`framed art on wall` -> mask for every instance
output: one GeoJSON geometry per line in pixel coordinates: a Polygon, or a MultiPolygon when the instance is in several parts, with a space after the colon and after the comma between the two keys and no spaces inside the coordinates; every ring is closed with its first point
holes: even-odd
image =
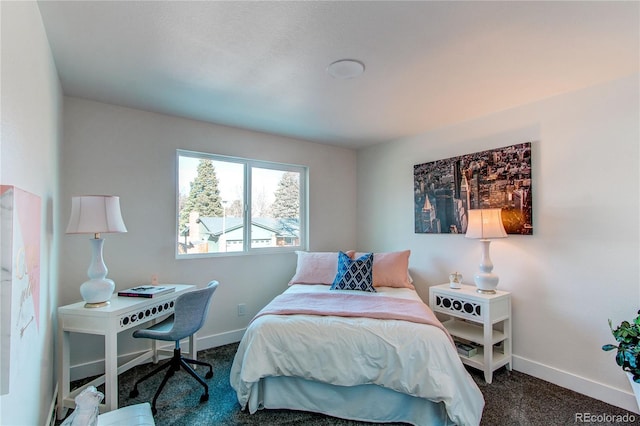
{"type": "Polygon", "coordinates": [[[501,208],[504,227],[508,234],[531,235],[533,231],[532,218],[531,141],[505,147],[414,165],[414,213],[416,233],[441,233],[464,234],[467,228],[468,210],[475,209],[501,208]]]}
{"type": "Polygon", "coordinates": [[[40,302],[40,268],[41,204],[40,197],[11,185],[0,185],[0,260],[1,264],[0,313],[0,396],[9,393],[11,382],[17,379],[21,370],[34,367],[27,364],[29,358],[24,356],[33,346],[38,334],[40,302]]]}

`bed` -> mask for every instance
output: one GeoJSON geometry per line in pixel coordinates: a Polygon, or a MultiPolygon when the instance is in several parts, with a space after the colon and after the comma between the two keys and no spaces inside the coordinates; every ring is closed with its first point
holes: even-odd
{"type": "MultiPolygon", "coordinates": [[[[421,300],[409,280],[406,267],[402,262],[402,285],[388,286],[389,280],[380,280],[385,262],[378,262],[377,284],[372,291],[333,289],[336,278],[332,253],[322,254],[331,260],[327,266],[312,262],[316,267],[308,277],[295,279],[307,270],[301,259],[308,256],[303,252],[298,254],[298,269],[287,290],[272,300],[250,323],[239,345],[230,373],[230,382],[236,392],[240,405],[252,414],[261,409],[290,409],[316,412],[347,419],[374,422],[403,422],[415,425],[476,425],[480,423],[484,401],[480,391],[461,363],[450,337],[430,310],[421,300]]],[[[363,258],[360,254],[348,253],[352,263],[363,258]]]]}

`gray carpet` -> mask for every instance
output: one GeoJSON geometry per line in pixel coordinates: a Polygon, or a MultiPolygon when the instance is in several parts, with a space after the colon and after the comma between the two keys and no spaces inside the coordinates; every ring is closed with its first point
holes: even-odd
{"type": "MultiPolygon", "coordinates": [[[[199,384],[182,371],[172,377],[158,400],[155,421],[158,426],[171,425],[191,426],[195,425],[248,426],[255,425],[364,426],[370,423],[349,421],[318,414],[285,410],[263,410],[251,415],[241,410],[235,395],[229,383],[229,372],[238,344],[230,345],[199,351],[199,359],[211,363],[214,368],[214,378],[207,380],[210,390],[210,400],[204,403],[198,402],[203,390],[199,384]]],[[[484,395],[485,407],[481,425],[493,426],[502,425],[574,425],[581,422],[576,420],[576,413],[588,413],[592,415],[625,416],[626,411],[515,371],[510,372],[503,368],[495,372],[492,385],[484,383],[482,373],[473,369],[468,369],[484,395]]],[[[151,401],[162,378],[162,374],[148,380],[139,386],[139,397],[129,399],[129,393],[135,381],[153,368],[154,364],[145,364],[134,368],[120,375],[119,382],[120,388],[119,407],[151,401]]],[[[616,425],[621,423],[607,422],[589,422],[590,425],[616,425]]],[[[635,415],[635,422],[626,424],[640,424],[640,415],[635,415]]],[[[77,387],[81,382],[73,383],[77,387]]]]}

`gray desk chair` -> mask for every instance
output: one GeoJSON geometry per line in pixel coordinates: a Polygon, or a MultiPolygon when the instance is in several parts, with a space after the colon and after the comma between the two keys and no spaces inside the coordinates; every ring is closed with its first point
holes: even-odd
{"type": "Polygon", "coordinates": [[[133,337],[176,342],[172,359],[155,369],[137,381],[129,397],[134,398],[139,395],[137,385],[163,370],[168,369],[162,381],[153,398],[152,407],[153,414],[157,413],[156,402],[167,381],[174,373],[182,368],[200,383],[204,388],[204,394],[200,397],[200,403],[209,400],[208,386],[205,382],[193,369],[189,364],[194,364],[208,367],[209,371],[204,377],[208,379],[213,377],[212,365],[193,359],[184,358],[181,354],[179,341],[192,335],[202,327],[205,321],[211,300],[213,294],[219,285],[217,281],[211,281],[206,288],[195,290],[182,294],[176,298],[174,306],[174,313],[163,321],[147,329],[138,330],[133,333],[133,337]]]}

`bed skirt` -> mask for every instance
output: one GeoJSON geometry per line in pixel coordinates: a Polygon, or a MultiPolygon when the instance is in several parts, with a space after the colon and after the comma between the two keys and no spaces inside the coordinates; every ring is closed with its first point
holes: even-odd
{"type": "Polygon", "coordinates": [[[326,384],[294,377],[266,377],[253,385],[247,409],[253,414],[260,409],[289,409],[320,413],[345,419],[378,423],[385,422],[403,422],[418,426],[450,426],[455,424],[448,418],[444,403],[437,403],[397,392],[393,390],[372,384],[361,385],[349,387],[326,384]]]}

